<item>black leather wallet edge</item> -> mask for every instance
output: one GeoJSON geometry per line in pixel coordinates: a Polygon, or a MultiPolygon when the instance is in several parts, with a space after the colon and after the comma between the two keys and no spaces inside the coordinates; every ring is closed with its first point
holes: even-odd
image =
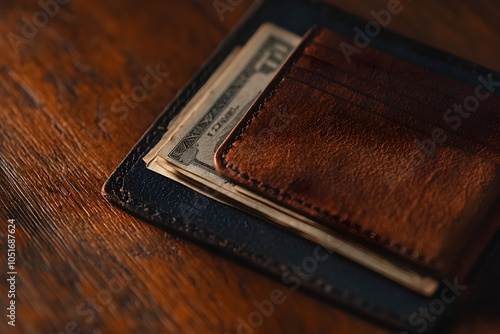
{"type": "MultiPolygon", "coordinates": [[[[134,167],[142,158],[161,138],[173,117],[177,115],[220,65],[232,49],[243,36],[249,37],[252,32],[250,24],[254,16],[275,1],[257,1],[241,21],[217,48],[201,68],[175,97],[131,150],[105,183],[102,189],[103,196],[111,203],[140,219],[162,228],[221,251],[232,257],[245,262],[255,268],[280,277],[284,270],[283,265],[276,262],[272,259],[249,253],[238,245],[229,242],[219,236],[181,219],[165,213],[150,204],[135,197],[127,188],[125,182],[126,177],[134,167]]],[[[310,281],[304,280],[304,287],[315,292],[321,297],[340,303],[344,306],[357,312],[368,316],[372,319],[395,328],[405,328],[412,330],[408,325],[408,314],[398,314],[382,308],[378,305],[369,303],[356,293],[322,284],[312,279],[310,281]]],[[[383,38],[390,43],[398,43],[409,46],[414,53],[421,49],[426,50],[426,57],[434,61],[452,64],[455,68],[473,75],[492,72],[480,66],[436,50],[426,47],[387,31],[383,38]]],[[[363,21],[341,12],[329,6],[311,5],[326,11],[330,11],[334,19],[363,23],[363,21]]],[[[494,78],[499,79],[500,75],[494,73],[494,78]]]]}

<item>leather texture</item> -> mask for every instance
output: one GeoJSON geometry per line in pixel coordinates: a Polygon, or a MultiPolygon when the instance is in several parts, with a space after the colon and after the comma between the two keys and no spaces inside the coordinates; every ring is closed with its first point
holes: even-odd
{"type": "MultiPolygon", "coordinates": [[[[236,45],[243,45],[263,22],[272,22],[302,36],[314,24],[325,26],[347,35],[352,33],[355,26],[363,27],[367,22],[351,16],[335,8],[298,0],[267,0],[261,4],[257,4],[249,14],[226,38],[206,63],[178,94],[108,179],[103,188],[103,194],[111,203],[141,219],[164,230],[181,236],[217,251],[240,263],[248,265],[281,281],[285,287],[302,290],[388,326],[399,329],[416,330],[408,321],[410,315],[427,306],[432,299],[421,296],[336,254],[331,254],[313,273],[303,272],[293,274],[295,268],[301,268],[304,260],[314,254],[317,246],[304,238],[250,215],[207,198],[190,189],[147,169],[142,159],[158,142],[170,125],[171,121],[198,91],[236,45]]],[[[378,38],[372,40],[372,44],[378,48],[472,85],[476,84],[478,75],[491,73],[491,71],[448,54],[437,51],[387,31],[382,31],[378,38]]],[[[434,321],[427,326],[429,330],[440,322],[434,321]]],[[[494,74],[493,80],[500,80],[500,75],[494,74]]],[[[446,310],[448,314],[453,309],[450,305],[446,310]]]]}
{"type": "Polygon", "coordinates": [[[487,232],[486,239],[491,238],[490,225],[498,228],[500,221],[485,221],[485,216],[500,192],[497,144],[499,137],[498,109],[500,97],[489,97],[456,131],[440,120],[442,107],[463,103],[463,94],[474,94],[474,88],[368,47],[361,52],[363,58],[348,62],[336,47],[344,38],[324,27],[311,30],[302,43],[216,153],[217,171],[222,175],[270,200],[311,218],[356,240],[372,245],[374,250],[404,261],[442,279],[468,271],[457,263],[456,255],[470,246],[466,254],[474,260],[461,263],[473,263],[481,251],[471,238],[487,232]],[[413,161],[413,165],[401,167],[401,161],[413,161]],[[343,72],[344,80],[334,81],[343,72]],[[414,101],[422,101],[416,107],[414,101]]]}

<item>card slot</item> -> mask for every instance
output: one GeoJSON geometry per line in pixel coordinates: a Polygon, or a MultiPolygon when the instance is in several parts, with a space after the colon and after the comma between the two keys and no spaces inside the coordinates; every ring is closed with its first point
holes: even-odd
{"type": "Polygon", "coordinates": [[[306,55],[299,59],[295,66],[329,79],[335,82],[346,86],[365,94],[365,93],[377,96],[383,100],[380,101],[391,105],[387,102],[390,98],[390,102],[396,102],[395,106],[405,110],[408,108],[408,104],[400,105],[400,99],[411,101],[412,105],[422,106],[432,109],[436,112],[440,111],[411,96],[407,96],[403,94],[399,94],[385,86],[379,83],[346,71],[333,65],[308,55],[306,55]]]}
{"type": "Polygon", "coordinates": [[[398,173],[401,158],[410,158],[419,145],[414,142],[424,140],[425,136],[394,123],[292,79],[283,79],[263,104],[254,105],[247,122],[241,122],[237,128],[238,135],[229,138],[222,156],[224,166],[232,171],[227,174],[257,192],[329,226],[340,228],[354,236],[402,256],[401,247],[418,256],[411,258],[414,263],[423,257],[428,267],[430,263],[446,264],[448,244],[461,244],[476,226],[470,217],[482,209],[481,203],[493,193],[491,184],[497,181],[496,167],[489,161],[447,145],[437,147],[434,155],[425,159],[391,189],[387,182],[387,173],[398,173]],[[290,116],[278,133],[270,134],[268,127],[275,117],[275,109],[285,109],[290,116]]]}
{"type": "Polygon", "coordinates": [[[421,134],[433,140],[439,141],[439,144],[445,143],[450,146],[460,149],[470,154],[476,154],[486,159],[489,159],[500,165],[500,154],[482,143],[459,135],[446,130],[440,131],[435,125],[431,124],[383,103],[360,93],[338,84],[333,83],[323,78],[318,77],[313,73],[307,72],[299,68],[293,68],[286,77],[320,91],[334,98],[339,99],[364,111],[369,112],[382,118],[421,134]]]}
{"type": "MultiPolygon", "coordinates": [[[[396,74],[411,81],[419,82],[424,84],[429,88],[445,93],[456,98],[463,99],[470,95],[476,96],[476,87],[472,87],[464,83],[412,63],[370,46],[366,46],[359,53],[355,52],[349,56],[350,60],[354,60],[362,62],[388,72],[396,74]]],[[[343,55],[345,61],[349,61],[341,48],[342,45],[347,48],[347,45],[354,46],[354,40],[352,38],[323,29],[313,41],[314,44],[318,44],[327,49],[343,55]]],[[[493,109],[496,103],[488,98],[481,102],[493,109]]],[[[479,94],[486,94],[494,100],[500,100],[499,97],[491,95],[483,89],[479,94]]]]}
{"type": "MultiPolygon", "coordinates": [[[[372,80],[407,96],[414,96],[418,94],[419,98],[441,108],[447,109],[452,107],[456,104],[460,105],[464,103],[464,98],[474,92],[469,92],[468,94],[455,96],[441,92],[435,88],[431,88],[425,85],[425,83],[416,81],[401,77],[395,72],[389,72],[355,60],[348,63],[341,53],[335,52],[317,44],[309,45],[304,51],[304,54],[314,57],[327,63],[362,77],[372,80]]],[[[498,103],[494,103],[493,99],[487,99],[481,102],[481,107],[486,111],[493,114],[498,114],[498,103]]]]}
{"type": "Polygon", "coordinates": [[[429,123],[420,122],[414,117],[398,110],[379,101],[371,99],[371,98],[347,87],[332,82],[320,77],[314,73],[305,70],[295,66],[285,77],[299,82],[312,88],[353,105],[365,111],[372,113],[385,119],[419,132],[427,136],[431,134],[429,123]]]}
{"type": "Polygon", "coordinates": [[[433,108],[423,103],[418,99],[399,94],[393,90],[387,88],[364,78],[360,78],[324,62],[318,60],[312,59],[308,56],[304,56],[296,62],[296,66],[304,69],[339,84],[346,86],[385,104],[399,109],[411,115],[442,128],[446,129],[451,132],[481,143],[495,150],[500,150],[500,139],[498,135],[500,127],[497,116],[487,113],[471,113],[468,119],[449,118],[446,110],[441,110],[433,108]]]}
{"type": "Polygon", "coordinates": [[[341,70],[355,77],[360,78],[394,91],[408,98],[417,99],[420,103],[425,104],[431,107],[448,108],[454,104],[455,100],[448,96],[429,91],[423,86],[411,82],[403,81],[397,79],[393,80],[389,73],[378,71],[378,72],[373,68],[361,66],[357,63],[346,64],[338,54],[338,62],[333,62],[328,59],[310,51],[312,49],[306,49],[303,57],[310,57],[322,63],[323,66],[329,66],[337,70],[341,70]]]}
{"type": "MultiPolygon", "coordinates": [[[[367,46],[358,53],[354,52],[349,55],[350,59],[354,59],[359,61],[363,61],[379,68],[389,70],[394,57],[381,51],[378,49],[367,46]]],[[[324,30],[323,29],[314,39],[312,42],[323,46],[328,49],[343,54],[340,44],[354,46],[354,38],[324,30]]],[[[344,61],[348,60],[344,55],[344,61]]]]}

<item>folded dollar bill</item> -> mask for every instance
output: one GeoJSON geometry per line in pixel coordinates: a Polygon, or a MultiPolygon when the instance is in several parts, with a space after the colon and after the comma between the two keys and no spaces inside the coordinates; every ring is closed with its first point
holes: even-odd
{"type": "Polygon", "coordinates": [[[301,38],[277,26],[265,23],[243,47],[234,50],[226,60],[188,104],[172,123],[162,139],[144,158],[148,168],[218,201],[264,218],[334,251],[370,269],[418,292],[429,295],[437,289],[438,284],[433,279],[399,266],[358,244],[304,216],[261,197],[232,183],[218,174],[214,166],[214,153],[272,79],[281,66],[299,43],[301,38]]]}

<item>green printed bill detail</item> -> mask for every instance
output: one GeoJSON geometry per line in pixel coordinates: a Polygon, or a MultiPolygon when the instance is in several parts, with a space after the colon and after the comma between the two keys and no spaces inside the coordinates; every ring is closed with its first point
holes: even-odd
{"type": "MultiPolygon", "coordinates": [[[[418,274],[399,267],[386,259],[326,228],[312,220],[233,184],[222,177],[216,171],[214,165],[214,155],[218,148],[241,119],[259,95],[266,87],[294,49],[300,42],[300,37],[275,25],[267,23],[261,26],[245,45],[233,51],[171,123],[160,141],[144,158],[147,168],[215,200],[275,223],[397,282],[423,294],[431,294],[437,286],[433,279],[418,274]]],[[[281,115],[280,123],[287,123],[286,110],[281,110],[277,114],[281,115]]],[[[193,207],[192,212],[198,212],[197,208],[193,207]]]]}

